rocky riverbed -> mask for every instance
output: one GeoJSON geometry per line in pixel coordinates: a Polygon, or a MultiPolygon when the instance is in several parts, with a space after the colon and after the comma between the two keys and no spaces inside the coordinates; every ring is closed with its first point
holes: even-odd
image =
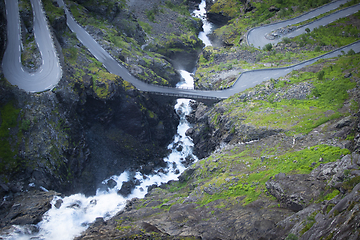
{"type": "MultiPolygon", "coordinates": [[[[153,186],[145,198],[128,201],[125,208],[108,221],[98,218],[78,239],[120,238],[129,239],[326,239],[359,239],[360,126],[359,99],[359,75],[356,63],[358,58],[356,54],[323,61],[280,79],[273,79],[213,105],[206,105],[200,102],[191,102],[194,111],[186,117],[194,125],[186,132],[194,141],[194,150],[200,161],[192,165],[176,180],[157,187],[153,186]],[[326,99],[328,87],[331,91],[333,107],[326,99]],[[324,70],[322,82],[317,74],[324,70]]],[[[173,109],[174,100],[139,92],[120,78],[110,74],[97,62],[66,28],[64,16],[55,16],[52,26],[65,77],[54,90],[42,93],[28,94],[10,85],[1,76],[0,93],[0,115],[1,166],[0,195],[2,199],[0,210],[0,224],[2,235],[11,230],[13,223],[25,226],[19,231],[35,232],[54,196],[81,192],[92,195],[97,187],[110,188],[115,182],[100,183],[103,179],[127,169],[152,173],[155,168],[164,165],[162,157],[168,153],[166,147],[173,137],[179,120],[173,109]]],[[[150,82],[173,86],[179,78],[173,65],[177,63],[187,69],[186,59],[190,56],[195,61],[202,46],[196,36],[200,28],[197,21],[183,16],[174,8],[156,8],[166,1],[128,1],[128,7],[97,0],[97,9],[80,0],[67,2],[78,10],[86,21],[80,22],[94,37],[136,76],[150,82]],[[186,52],[179,61],[175,57],[180,50],[186,52]],[[150,17],[152,12],[156,12],[153,21],[150,17]],[[189,35],[189,26],[195,27],[189,35]]],[[[225,48],[219,46],[205,49],[199,57],[207,59],[209,66],[225,64],[236,60],[256,63],[259,54],[271,54],[235,46],[228,51],[229,45],[220,40],[225,48]]],[[[220,79],[231,83],[245,68],[226,65],[227,69],[213,71],[207,76],[197,80],[198,88],[218,88],[220,79]]],[[[299,47],[290,42],[273,47],[283,52],[311,50],[316,46],[299,47]]],[[[129,194],[136,183],[136,179],[130,179],[119,192],[124,195],[129,194]]],[[[256,10],[249,1],[243,1],[242,14],[256,10]]],[[[0,44],[6,41],[5,21],[1,21],[0,44]]],[[[210,17],[223,23],[228,21],[217,14],[210,17]]],[[[0,1],[1,18],[5,20],[3,1],[0,1]]],[[[63,202],[56,200],[54,207],[59,208],[63,202]]],[[[193,9],[200,1],[194,1],[189,4],[193,9]]],[[[333,46],[322,46],[329,51],[333,46]]]]}

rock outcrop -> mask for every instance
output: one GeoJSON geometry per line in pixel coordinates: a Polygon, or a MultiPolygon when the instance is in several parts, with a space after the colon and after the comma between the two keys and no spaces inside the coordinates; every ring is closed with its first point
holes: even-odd
{"type": "MultiPolygon", "coordinates": [[[[59,37],[60,45],[54,38],[63,69],[63,77],[57,86],[51,91],[34,94],[28,94],[7,83],[5,79],[1,77],[0,95],[1,121],[0,137],[2,145],[0,156],[1,161],[1,181],[0,196],[11,195],[34,188],[38,189],[42,187],[64,193],[82,192],[90,194],[94,192],[104,178],[120,173],[127,168],[140,169],[142,165],[148,164],[154,167],[163,165],[162,157],[167,153],[166,148],[176,130],[178,118],[173,109],[173,100],[160,101],[150,95],[139,92],[120,78],[115,77],[99,66],[94,65],[94,61],[88,52],[80,52],[78,44],[65,26],[65,16],[54,17],[53,13],[48,13],[52,23],[52,28],[55,37],[59,37]],[[76,58],[75,64],[68,59],[72,57],[76,58]]],[[[154,68],[167,68],[154,61],[154,68]]],[[[32,24],[26,20],[27,14],[23,11],[24,22],[32,24]]],[[[54,8],[56,2],[51,2],[54,8]]]]}

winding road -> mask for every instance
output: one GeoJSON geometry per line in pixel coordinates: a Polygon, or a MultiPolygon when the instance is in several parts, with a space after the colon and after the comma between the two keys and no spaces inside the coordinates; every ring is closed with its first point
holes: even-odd
{"type": "MultiPolygon", "coordinates": [[[[325,5],[306,13],[294,18],[285,21],[277,22],[272,24],[256,27],[250,30],[247,35],[247,40],[248,44],[255,46],[253,47],[261,48],[269,43],[275,44],[281,41],[281,38],[270,40],[265,37],[268,33],[270,33],[278,29],[291,25],[300,23],[325,13],[333,10],[339,7],[350,0],[340,0],[325,5]]],[[[354,14],[360,10],[360,4],[359,4],[337,11],[329,15],[309,23],[298,28],[294,31],[287,34],[286,37],[293,37],[297,36],[306,32],[305,29],[308,28],[312,31],[315,28],[326,25],[341,18],[354,14]]]]}
{"type": "Polygon", "coordinates": [[[21,62],[21,50],[22,46],[20,21],[18,4],[18,0],[5,0],[7,21],[7,46],[3,58],[2,67],[5,78],[13,85],[17,85],[19,88],[29,92],[41,92],[54,88],[62,77],[62,72],[57,54],[53,43],[52,38],[40,0],[31,0],[34,16],[34,34],[42,59],[42,64],[36,72],[32,73],[26,71],[21,62]]]}
{"type": "MultiPolygon", "coordinates": [[[[102,62],[104,66],[108,71],[121,77],[132,84],[141,91],[186,98],[201,99],[224,99],[271,78],[275,79],[285,75],[292,71],[313,63],[322,58],[329,58],[338,56],[342,51],[346,52],[352,49],[356,52],[360,52],[360,41],[359,41],[318,57],[292,66],[280,68],[256,70],[248,71],[241,74],[233,86],[227,89],[214,91],[195,90],[165,87],[148,84],[136,78],[124,67],[120,64],[95,41],[74,19],[62,0],[57,0],[59,6],[64,7],[65,13],[67,17],[67,24],[71,31],[75,33],[80,42],[91,52],[98,61],[102,62]]],[[[36,73],[32,74],[25,72],[21,64],[20,51],[21,43],[17,0],[5,0],[6,4],[8,23],[8,30],[9,42],[4,57],[3,65],[5,77],[13,84],[18,86],[26,91],[33,92],[44,91],[53,88],[61,77],[61,70],[59,66],[56,54],[41,6],[38,0],[31,0],[33,8],[36,24],[43,24],[35,32],[39,31],[40,40],[36,33],[36,39],[44,61],[42,66],[36,73]],[[16,27],[17,31],[10,30],[16,27]],[[12,44],[12,39],[16,40],[12,44]],[[11,14],[7,13],[11,10],[11,14]],[[47,40],[44,40],[47,35],[47,40]]],[[[336,8],[341,4],[348,1],[341,0],[326,5],[294,19],[278,23],[255,28],[249,31],[248,37],[248,42],[256,46],[261,47],[269,42],[264,36],[268,33],[282,26],[276,24],[285,24],[284,26],[294,23],[290,21],[303,21],[314,16],[331,10],[336,8]]],[[[346,11],[339,11],[325,18],[327,23],[356,12],[360,9],[360,4],[346,9],[346,11]]],[[[324,22],[318,19],[311,27],[320,26],[324,22]]],[[[299,30],[292,33],[298,35],[303,32],[299,30]]]]}

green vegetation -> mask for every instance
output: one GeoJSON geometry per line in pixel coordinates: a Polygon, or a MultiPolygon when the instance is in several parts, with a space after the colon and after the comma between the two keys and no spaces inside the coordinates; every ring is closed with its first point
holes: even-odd
{"type": "Polygon", "coordinates": [[[301,237],[305,232],[306,232],[316,223],[315,218],[315,217],[317,213],[316,211],[314,212],[309,216],[307,218],[304,224],[305,224],[304,228],[299,232],[301,237]]]}
{"type": "Polygon", "coordinates": [[[176,4],[172,3],[172,1],[171,0],[167,0],[166,2],[165,0],[165,6],[170,9],[179,13],[182,15],[189,15],[189,10],[187,6],[188,5],[182,4],[176,4]]]}
{"type": "Polygon", "coordinates": [[[267,51],[271,51],[272,47],[273,47],[271,43],[266,44],[263,48],[264,52],[266,50],[267,51]]]}
{"type": "MultiPolygon", "coordinates": [[[[313,58],[325,53],[324,46],[333,46],[340,47],[356,41],[360,39],[358,35],[359,30],[356,24],[352,25],[351,22],[355,19],[360,22],[360,11],[358,13],[336,21],[324,27],[316,28],[311,32],[303,34],[291,39],[287,38],[283,38],[283,43],[287,44],[292,42],[296,43],[297,46],[294,51],[284,46],[284,50],[276,50],[271,44],[267,44],[261,51],[248,46],[235,47],[231,49],[223,49],[211,47],[205,48],[207,56],[201,55],[198,63],[198,67],[195,76],[199,80],[195,83],[199,85],[199,84],[206,81],[214,74],[213,71],[219,72],[220,71],[228,70],[226,67],[230,64],[232,68],[253,69],[260,69],[272,67],[278,67],[291,65],[291,64],[313,58]],[[250,51],[252,54],[258,52],[255,63],[250,63],[242,60],[232,60],[221,63],[214,61],[214,57],[228,54],[236,51],[250,51]],[[305,50],[297,50],[301,47],[305,50]]],[[[228,80],[224,79],[212,84],[214,89],[229,87],[233,84],[233,81],[228,82],[228,80]]],[[[351,50],[346,55],[354,55],[355,51],[351,50]]]]}
{"type": "MultiPolygon", "coordinates": [[[[156,71],[157,67],[155,63],[161,62],[164,63],[163,55],[157,53],[144,51],[135,39],[126,35],[120,30],[111,26],[111,24],[105,19],[101,19],[90,13],[81,5],[73,3],[69,6],[72,13],[79,23],[85,26],[92,26],[103,34],[103,45],[109,45],[110,49],[110,54],[117,56],[119,61],[131,72],[135,72],[136,77],[146,82],[150,82],[154,84],[166,85],[169,86],[170,84],[167,79],[169,79],[167,73],[159,73],[162,71],[156,71]],[[127,62],[139,61],[138,59],[144,60],[137,64],[128,64],[127,62]]],[[[76,49],[68,49],[64,51],[67,52],[68,57],[72,64],[75,64],[77,56],[76,49]]],[[[152,28],[148,22],[138,22],[146,33],[151,34],[152,28]]],[[[97,89],[98,96],[108,96],[104,88],[102,92],[97,89]]],[[[158,13],[162,12],[162,9],[156,8],[158,13]]],[[[166,69],[171,74],[172,69],[166,69]]],[[[169,65],[169,63],[165,63],[164,66],[169,65]]],[[[189,38],[184,35],[184,39],[189,38]]]]}
{"type": "Polygon", "coordinates": [[[359,183],[360,183],[360,176],[356,176],[356,177],[351,178],[344,182],[343,186],[342,187],[349,192],[351,192],[354,187],[359,183]]]}
{"type": "Polygon", "coordinates": [[[57,7],[55,6],[51,0],[44,0],[42,1],[45,12],[46,10],[47,17],[48,17],[51,24],[52,24],[55,19],[56,18],[64,15],[65,13],[63,8],[57,7]]]}
{"type": "Polygon", "coordinates": [[[298,237],[294,234],[290,233],[285,239],[286,240],[298,240],[298,237]]]}
{"type": "MultiPolygon", "coordinates": [[[[356,82],[350,78],[345,78],[346,73],[351,72],[356,79],[360,74],[355,71],[360,63],[360,54],[346,54],[334,59],[320,60],[308,69],[319,69],[315,71],[306,71],[306,69],[295,71],[279,81],[269,80],[274,84],[274,88],[281,88],[278,94],[263,95],[264,100],[256,100],[239,98],[245,93],[237,94],[219,103],[222,113],[217,112],[216,108],[209,113],[210,121],[214,129],[220,129],[222,124],[229,123],[224,119],[232,119],[231,129],[232,133],[241,133],[244,125],[249,125],[261,129],[280,129],[288,136],[294,136],[298,134],[306,134],[322,124],[348,114],[340,111],[344,104],[350,97],[348,91],[356,87],[356,82]],[[312,85],[312,89],[306,99],[301,100],[281,98],[281,95],[286,93],[287,89],[295,85],[306,82],[312,85]]],[[[319,165],[318,160],[322,157],[326,162],[335,161],[345,154],[349,154],[349,150],[337,148],[325,145],[319,145],[296,151],[289,149],[282,150],[281,144],[275,147],[265,147],[257,148],[253,146],[237,151],[235,149],[230,152],[225,151],[220,154],[214,154],[207,159],[199,163],[200,169],[191,177],[199,180],[195,184],[202,185],[201,189],[209,188],[214,190],[212,194],[205,193],[198,202],[199,206],[204,206],[215,201],[222,207],[237,201],[236,197],[243,196],[242,203],[246,205],[265,195],[265,182],[271,177],[281,172],[289,174],[300,173],[308,173],[319,165]],[[224,180],[234,175],[238,180],[235,185],[224,180]],[[259,157],[263,155],[271,156],[262,161],[259,157]],[[229,169],[242,169],[237,172],[229,169]]],[[[339,190],[327,189],[316,201],[330,200],[339,194],[339,190]]],[[[353,178],[345,185],[349,192],[360,179],[353,178]]],[[[244,93],[257,91],[260,97],[264,84],[245,91],[244,93]]],[[[315,223],[310,219],[306,224],[304,232],[315,223]]],[[[205,55],[210,60],[217,51],[209,48],[211,54],[205,55]]],[[[357,112],[358,107],[354,107],[352,114],[357,112]]],[[[352,99],[354,106],[359,105],[352,99]]],[[[179,190],[188,188],[183,185],[179,190]]],[[[203,61],[207,61],[204,57],[203,61]]]]}
{"type": "Polygon", "coordinates": [[[350,68],[355,68],[360,62],[360,54],[352,56],[343,56],[334,62],[332,61],[319,61],[325,63],[320,73],[294,71],[287,82],[280,81],[274,87],[282,87],[285,91],[291,84],[298,84],[302,82],[309,82],[314,86],[312,93],[308,95],[308,99],[301,100],[291,99],[283,99],[279,101],[274,101],[274,96],[269,96],[268,100],[246,101],[235,101],[240,94],[233,96],[223,102],[232,104],[226,106],[225,116],[235,119],[240,118],[237,116],[242,116],[242,120],[235,124],[238,128],[240,124],[248,124],[261,127],[286,130],[289,135],[300,133],[308,133],[314,128],[332,119],[338,118],[343,114],[337,111],[343,106],[344,101],[349,97],[347,91],[355,87],[356,83],[344,77],[343,69],[350,68]]]}
{"type": "MultiPolygon", "coordinates": [[[[244,169],[236,174],[239,181],[231,186],[222,187],[220,191],[212,195],[207,194],[197,203],[204,205],[219,199],[230,199],[245,195],[243,202],[245,205],[258,199],[259,196],[264,196],[265,188],[265,183],[269,178],[274,176],[279,173],[294,174],[307,174],[317,167],[319,163],[314,166],[310,166],[313,162],[317,162],[321,157],[326,162],[336,161],[341,156],[349,153],[349,150],[325,145],[318,145],[298,151],[289,152],[273,157],[268,157],[264,163],[260,157],[253,157],[257,154],[252,149],[248,149],[239,153],[235,151],[231,154],[227,154],[216,156],[221,159],[222,164],[218,163],[213,166],[218,174],[214,174],[212,170],[208,171],[209,167],[205,168],[206,164],[211,163],[212,157],[203,162],[203,171],[197,175],[197,179],[209,179],[205,185],[206,186],[213,184],[217,186],[224,186],[225,181],[224,179],[228,177],[228,173],[221,170],[227,164],[233,165],[236,164],[244,164],[244,169]]],[[[267,151],[278,151],[275,149],[267,149],[267,151]]]]}
{"type": "Polygon", "coordinates": [[[255,8],[250,12],[244,13],[244,6],[241,1],[233,0],[218,0],[211,8],[210,12],[216,13],[220,12],[231,18],[232,18],[227,25],[215,30],[215,34],[220,35],[229,43],[238,44],[241,37],[250,27],[254,27],[263,24],[267,24],[282,19],[291,18],[309,10],[330,2],[329,0],[306,1],[307,0],[273,0],[257,2],[250,2],[255,8]],[[273,5],[281,10],[278,12],[268,10],[273,5]]]}
{"type": "Polygon", "coordinates": [[[159,10],[158,6],[154,6],[152,9],[148,10],[145,11],[147,17],[150,21],[155,23],[155,16],[160,12],[163,10],[159,10]]]}
{"type": "Polygon", "coordinates": [[[332,46],[340,47],[346,45],[359,40],[359,36],[358,33],[360,30],[355,24],[355,26],[351,24],[351,18],[360,19],[360,12],[357,13],[352,15],[338,20],[323,27],[316,28],[311,32],[306,33],[298,36],[293,39],[293,41],[298,43],[300,46],[311,45],[326,46],[324,45],[332,46]]]}
{"type": "Polygon", "coordinates": [[[142,21],[139,21],[139,24],[142,28],[147,34],[151,34],[151,32],[152,28],[150,24],[142,21]]]}
{"type": "Polygon", "coordinates": [[[13,172],[19,167],[20,161],[17,156],[18,142],[18,131],[16,128],[19,123],[18,119],[19,117],[20,109],[15,108],[13,101],[6,104],[0,107],[0,117],[1,122],[0,129],[0,174],[6,173],[13,172]]]}

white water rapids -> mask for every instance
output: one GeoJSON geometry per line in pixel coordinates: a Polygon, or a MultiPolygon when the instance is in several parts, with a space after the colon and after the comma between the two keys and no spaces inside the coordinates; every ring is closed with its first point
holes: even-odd
{"type": "MultiPolygon", "coordinates": [[[[175,179],[187,168],[183,163],[187,157],[196,161],[197,157],[192,154],[193,141],[184,134],[190,126],[185,116],[191,113],[190,99],[178,99],[174,108],[181,118],[173,142],[167,147],[173,151],[164,159],[168,164],[168,168],[154,175],[143,175],[139,172],[134,173],[124,172],[117,176],[113,176],[103,181],[104,185],[111,179],[115,181],[116,185],[114,188],[103,190],[98,189],[95,196],[86,197],[84,194],[76,194],[66,197],[55,197],[52,202],[52,208],[44,214],[43,220],[35,226],[14,226],[4,235],[0,237],[0,239],[6,239],[11,240],[15,239],[20,240],[24,239],[69,240],[81,234],[92,223],[100,216],[105,220],[109,219],[125,207],[127,200],[134,198],[143,198],[147,192],[147,187],[155,184],[159,185],[175,179]],[[125,198],[117,193],[120,188],[121,190],[122,183],[128,181],[130,177],[134,177],[141,183],[135,187],[130,195],[125,198]],[[55,204],[61,202],[60,207],[55,207],[55,204]],[[183,147],[178,148],[179,144],[183,147]]],[[[205,8],[206,4],[205,0],[199,5],[200,9],[194,11],[193,15],[202,19],[204,26],[204,32],[199,33],[199,38],[204,42],[206,46],[211,45],[210,41],[207,36],[211,30],[211,24],[206,21],[206,12],[205,8]]],[[[183,80],[177,84],[177,88],[193,88],[194,84],[192,74],[184,70],[178,70],[183,80]]]]}
{"type": "Polygon", "coordinates": [[[199,6],[199,9],[194,10],[192,14],[193,16],[198,18],[202,20],[203,26],[203,31],[200,32],[198,37],[202,40],[205,45],[206,46],[210,46],[212,45],[210,40],[208,37],[208,35],[212,32],[213,28],[213,24],[208,21],[207,22],[206,9],[206,1],[204,0],[202,0],[199,6]]]}

